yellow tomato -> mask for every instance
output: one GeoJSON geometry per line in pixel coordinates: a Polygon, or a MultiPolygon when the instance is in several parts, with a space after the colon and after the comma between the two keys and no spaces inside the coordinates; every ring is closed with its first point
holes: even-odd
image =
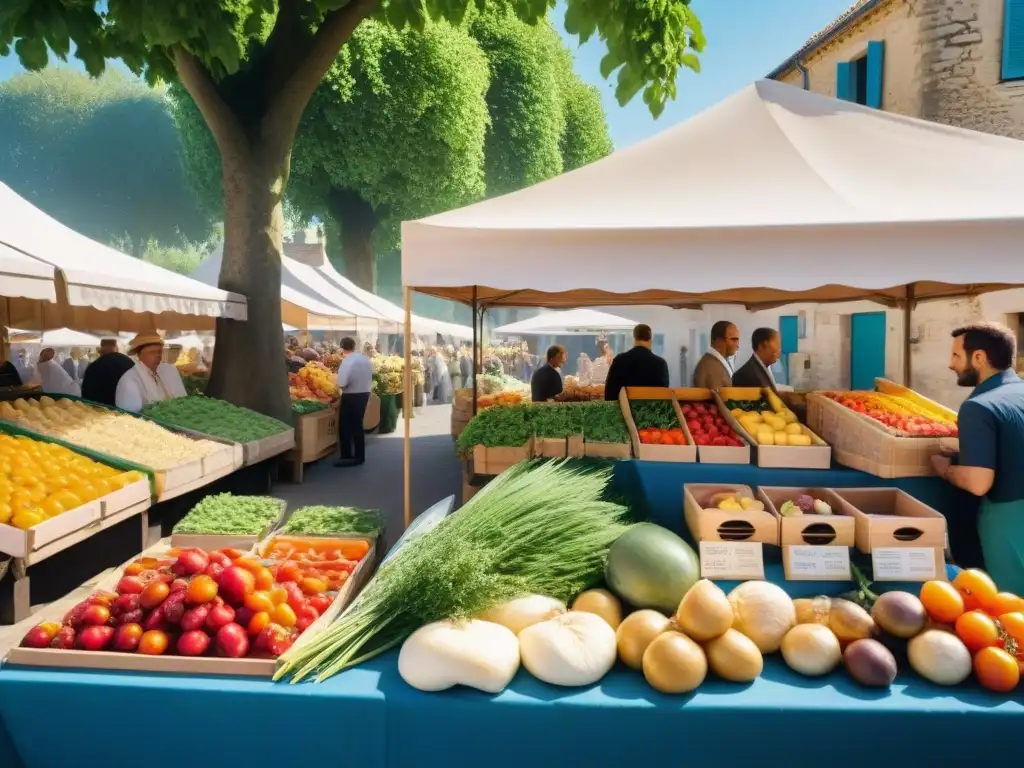
{"type": "Polygon", "coordinates": [[[11,519],[11,523],[14,527],[25,530],[36,525],[45,519],[42,514],[34,511],[23,511],[13,515],[11,519]]]}
{"type": "Polygon", "coordinates": [[[67,491],[73,494],[83,503],[90,501],[98,497],[96,489],[91,483],[81,480],[75,483],[69,484],[67,491]]]}
{"type": "Polygon", "coordinates": [[[34,504],[26,491],[19,490],[11,494],[9,504],[15,513],[29,508],[34,504]]]}
{"type": "Polygon", "coordinates": [[[43,500],[40,504],[39,509],[48,517],[53,517],[67,511],[67,508],[61,503],[60,499],[52,496],[43,500]]]}
{"type": "Polygon", "coordinates": [[[56,499],[68,510],[76,508],[80,506],[84,503],[83,499],[79,496],[68,490],[64,490],[54,494],[52,498],[56,499]]]}
{"type": "Polygon", "coordinates": [[[28,495],[33,503],[38,503],[46,499],[47,493],[44,486],[38,485],[28,489],[28,495]]]}
{"type": "Polygon", "coordinates": [[[93,485],[99,497],[107,495],[118,488],[113,484],[111,479],[101,477],[93,480],[93,485]]]}
{"type": "Polygon", "coordinates": [[[0,524],[7,524],[11,520],[13,513],[11,507],[6,503],[0,503],[0,524]]]}

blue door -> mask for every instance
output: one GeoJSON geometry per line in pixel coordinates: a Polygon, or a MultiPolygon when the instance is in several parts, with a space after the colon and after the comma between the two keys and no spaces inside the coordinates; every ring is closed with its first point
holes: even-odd
{"type": "Polygon", "coordinates": [[[850,364],[851,378],[851,390],[874,390],[876,377],[885,377],[886,327],[886,312],[873,312],[853,314],[851,320],[851,359],[850,364]]]}
{"type": "Polygon", "coordinates": [[[799,316],[780,316],[779,325],[781,348],[780,366],[782,370],[782,375],[781,379],[777,376],[778,383],[789,384],[790,379],[788,367],[789,355],[798,352],[799,326],[799,316]]]}

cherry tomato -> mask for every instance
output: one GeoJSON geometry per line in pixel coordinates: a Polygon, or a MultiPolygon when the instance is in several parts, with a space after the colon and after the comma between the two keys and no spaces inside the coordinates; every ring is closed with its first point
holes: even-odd
{"type": "Polygon", "coordinates": [[[262,631],[271,621],[271,615],[267,612],[257,612],[252,616],[247,625],[247,631],[249,635],[255,637],[259,635],[262,631]]]}
{"type": "Polygon", "coordinates": [[[218,551],[226,556],[231,560],[236,560],[242,557],[244,553],[240,550],[235,548],[223,548],[218,551]]]}
{"type": "Polygon", "coordinates": [[[187,601],[192,604],[199,604],[208,603],[216,597],[218,592],[218,587],[216,581],[209,575],[201,574],[194,577],[189,584],[186,594],[187,601]]]}
{"type": "Polygon", "coordinates": [[[270,597],[274,605],[276,605],[287,602],[288,594],[286,590],[282,587],[278,586],[270,591],[270,597]]]}
{"type": "Polygon", "coordinates": [[[300,632],[305,630],[314,622],[319,618],[319,613],[312,605],[308,604],[302,607],[296,614],[296,627],[300,632]]]}
{"type": "Polygon", "coordinates": [[[290,628],[295,626],[297,620],[296,611],[287,602],[279,605],[275,606],[272,616],[274,622],[286,628],[290,628]]]}
{"type": "Polygon", "coordinates": [[[956,621],[964,611],[964,600],[957,588],[945,581],[931,580],[922,585],[920,599],[929,615],[935,622],[950,624],[956,621]]]}
{"type": "Polygon", "coordinates": [[[255,590],[269,590],[274,586],[275,582],[274,576],[268,568],[261,566],[255,571],[255,590]]]}
{"type": "Polygon", "coordinates": [[[264,568],[261,562],[249,557],[243,557],[234,561],[234,565],[250,572],[255,576],[260,569],[264,568]]]}
{"type": "Polygon", "coordinates": [[[327,591],[327,584],[319,578],[307,577],[300,582],[300,587],[305,594],[318,594],[327,591]]]}
{"type": "Polygon", "coordinates": [[[168,596],[170,592],[170,586],[163,582],[153,582],[146,587],[142,592],[140,596],[140,606],[147,610],[155,608],[161,604],[168,596]]]}
{"type": "Polygon", "coordinates": [[[170,641],[169,635],[165,632],[157,630],[151,630],[145,632],[140,639],[138,647],[138,652],[142,654],[151,655],[162,655],[168,648],[170,641]]]}
{"type": "Polygon", "coordinates": [[[1010,592],[1000,592],[993,598],[982,605],[982,608],[992,616],[1000,616],[1004,614],[1019,612],[1024,612],[1024,599],[1010,592]]]}
{"type": "Polygon", "coordinates": [[[265,591],[257,591],[249,594],[245,597],[244,605],[255,613],[273,611],[275,604],[272,599],[271,594],[265,591]]]}
{"type": "Polygon", "coordinates": [[[297,582],[301,580],[302,576],[301,569],[298,564],[292,561],[289,561],[280,568],[278,576],[280,582],[297,582]]]}
{"type": "Polygon", "coordinates": [[[992,691],[1005,693],[1013,690],[1018,685],[1020,678],[1020,671],[1017,660],[1003,649],[992,647],[986,647],[978,652],[974,658],[974,667],[975,675],[982,686],[992,691]]]}
{"type": "Polygon", "coordinates": [[[998,620],[1004,631],[1008,635],[1022,647],[1018,648],[1018,652],[1024,655],[1024,613],[1020,612],[1013,612],[999,615],[998,620]]]}
{"type": "Polygon", "coordinates": [[[958,618],[955,625],[955,630],[957,635],[971,652],[975,653],[987,647],[995,646],[1000,640],[999,630],[995,620],[980,610],[973,610],[965,613],[958,618]]]}
{"type": "Polygon", "coordinates": [[[983,604],[993,602],[999,592],[993,580],[984,572],[978,569],[967,569],[958,573],[953,582],[953,586],[959,591],[964,600],[965,610],[970,611],[982,608],[983,604]]]}
{"type": "Polygon", "coordinates": [[[145,568],[141,564],[137,563],[132,563],[125,567],[123,574],[125,576],[135,576],[141,573],[145,568]]]}
{"type": "Polygon", "coordinates": [[[324,593],[312,596],[309,600],[309,605],[313,607],[319,614],[323,614],[330,606],[332,602],[332,598],[324,593]]]}

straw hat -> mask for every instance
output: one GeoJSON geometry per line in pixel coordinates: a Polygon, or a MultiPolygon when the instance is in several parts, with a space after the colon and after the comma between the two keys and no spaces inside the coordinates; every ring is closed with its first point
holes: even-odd
{"type": "Polygon", "coordinates": [[[140,333],[131,340],[128,345],[128,350],[130,354],[136,353],[142,348],[147,346],[158,345],[162,347],[165,341],[156,333],[140,333]]]}

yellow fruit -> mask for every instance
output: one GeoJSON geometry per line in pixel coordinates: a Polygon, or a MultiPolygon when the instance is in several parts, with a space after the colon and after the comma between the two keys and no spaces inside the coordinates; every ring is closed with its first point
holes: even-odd
{"type": "Polygon", "coordinates": [[[774,445],[785,446],[789,444],[788,438],[790,437],[786,432],[782,431],[778,431],[773,434],[774,445]]]}
{"type": "Polygon", "coordinates": [[[810,436],[804,434],[800,435],[793,435],[789,437],[789,444],[793,446],[804,446],[804,447],[812,445],[812,440],[810,436]]]}
{"type": "Polygon", "coordinates": [[[24,511],[13,515],[10,522],[14,527],[25,530],[38,524],[45,519],[43,515],[38,512],[32,511],[24,511]]]}
{"type": "Polygon", "coordinates": [[[773,432],[769,431],[759,431],[756,437],[757,442],[761,445],[773,445],[775,436],[773,432]]]}
{"type": "Polygon", "coordinates": [[[803,434],[802,426],[797,423],[789,423],[786,428],[786,433],[790,435],[799,435],[803,434]]]}
{"type": "Polygon", "coordinates": [[[6,503],[0,503],[0,524],[7,524],[11,520],[13,513],[11,507],[6,503]]]}
{"type": "Polygon", "coordinates": [[[794,424],[798,422],[797,416],[790,409],[786,409],[782,411],[781,416],[787,424],[794,424]]]}
{"type": "Polygon", "coordinates": [[[53,517],[67,511],[67,508],[61,503],[60,499],[52,496],[43,500],[40,504],[39,509],[48,517],[53,517]]]}

